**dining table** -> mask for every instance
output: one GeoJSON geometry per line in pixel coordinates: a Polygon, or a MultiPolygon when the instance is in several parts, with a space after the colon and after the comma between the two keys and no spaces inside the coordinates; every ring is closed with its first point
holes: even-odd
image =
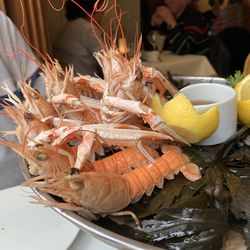
{"type": "Polygon", "coordinates": [[[103,242],[89,234],[80,230],[72,223],[60,215],[52,209],[38,203],[33,197],[36,196],[31,188],[19,186],[12,187],[0,190],[0,199],[1,203],[0,210],[0,249],[3,250],[60,250],[114,250],[117,249],[103,242]]]}
{"type": "Polygon", "coordinates": [[[142,64],[146,67],[151,67],[155,68],[161,72],[162,74],[166,75],[167,71],[169,71],[172,75],[187,76],[216,76],[217,74],[215,70],[211,64],[206,56],[193,54],[179,55],[173,53],[169,51],[162,51],[159,56],[160,57],[156,60],[151,61],[149,60],[142,60],[142,64]]]}
{"type": "MultiPolygon", "coordinates": [[[[36,195],[30,187],[17,186],[12,187],[0,190],[0,199],[1,203],[0,210],[0,249],[7,250],[61,250],[118,250],[118,249],[105,243],[88,232],[83,231],[51,208],[42,205],[35,199],[36,195]]],[[[240,233],[230,232],[226,243],[221,250],[246,250],[247,248],[244,243],[243,237],[240,233]]],[[[120,248],[124,250],[128,248],[120,248]]]]}

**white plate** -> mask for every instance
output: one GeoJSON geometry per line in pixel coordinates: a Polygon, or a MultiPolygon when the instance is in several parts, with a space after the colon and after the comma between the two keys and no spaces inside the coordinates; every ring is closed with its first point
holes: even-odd
{"type": "Polygon", "coordinates": [[[93,237],[92,236],[91,234],[80,231],[80,232],[68,250],[107,250],[118,250],[118,249],[108,245],[101,241],[93,237]]]}
{"type": "Polygon", "coordinates": [[[18,186],[18,187],[11,188],[0,191],[0,249],[9,250],[43,250],[47,249],[60,250],[66,250],[72,243],[79,231],[79,229],[71,223],[51,209],[37,204],[32,204],[31,201],[35,201],[30,196],[35,194],[31,189],[18,186]]]}

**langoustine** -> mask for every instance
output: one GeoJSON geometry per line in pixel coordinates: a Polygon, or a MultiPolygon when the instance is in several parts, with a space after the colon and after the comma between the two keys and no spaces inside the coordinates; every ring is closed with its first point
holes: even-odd
{"type": "MultiPolygon", "coordinates": [[[[107,145],[112,145],[117,144],[118,139],[123,146],[135,145],[132,138],[137,142],[144,138],[148,138],[171,139],[169,136],[151,131],[144,131],[138,130],[135,126],[118,124],[82,124],[78,122],[73,122],[65,120],[45,118],[42,122],[32,114],[23,117],[29,121],[27,122],[28,127],[23,126],[20,130],[26,132],[20,138],[20,143],[25,143],[25,147],[30,149],[29,159],[32,155],[31,153],[34,149],[38,149],[34,154],[37,160],[42,160],[45,165],[51,169],[46,169],[45,173],[38,172],[37,175],[46,174],[48,179],[44,184],[28,181],[27,184],[63,198],[68,204],[65,206],[54,203],[53,206],[57,206],[74,210],[82,211],[87,214],[87,218],[95,218],[95,213],[99,214],[116,213],[125,208],[129,203],[138,201],[144,193],[150,195],[155,185],[162,188],[164,178],[171,179],[181,171],[188,179],[193,180],[200,178],[200,174],[199,167],[191,163],[187,156],[183,155],[178,147],[166,145],[162,146],[163,154],[161,157],[156,157],[152,162],[147,161],[145,165],[137,167],[131,171],[125,166],[121,167],[127,172],[121,174],[114,171],[110,174],[104,169],[98,172],[98,170],[70,175],[62,169],[58,169],[59,175],[52,174],[53,164],[48,164],[47,159],[50,151],[57,154],[63,161],[66,170],[71,164],[65,153],[63,144],[69,140],[76,139],[79,135],[83,138],[88,137],[91,132],[98,134],[104,140],[107,145]],[[33,120],[41,124],[34,126],[36,132],[29,138],[30,125],[33,120]],[[101,186],[105,188],[95,198],[96,189],[101,186]],[[51,147],[55,147],[57,150],[51,151],[51,147]],[[61,126],[63,121],[68,126],[61,126]],[[94,215],[90,216],[91,212],[94,215]]],[[[79,154],[74,158],[75,162],[84,155],[92,152],[92,145],[88,150],[79,154]]],[[[21,116],[23,110],[16,107],[6,107],[7,109],[16,111],[21,116]]],[[[50,160],[56,160],[55,155],[51,154],[50,160]]],[[[83,147],[90,144],[83,141],[83,147]]],[[[84,167],[85,160],[80,160],[84,167]]],[[[78,146],[78,149],[83,149],[78,146]]],[[[16,146],[15,150],[18,151],[16,146]]],[[[69,154],[73,157],[73,154],[69,154]]]]}
{"type": "MultiPolygon", "coordinates": [[[[129,203],[138,201],[145,192],[149,196],[155,186],[162,187],[164,178],[171,179],[180,172],[193,181],[200,178],[200,172],[198,166],[190,162],[188,157],[182,154],[179,148],[174,146],[162,146],[163,154],[159,157],[153,150],[145,150],[144,140],[172,140],[172,136],[177,142],[188,145],[186,141],[168,127],[160,117],[156,115],[150,107],[153,96],[157,89],[162,97],[167,89],[173,95],[177,92],[164,76],[154,69],[149,69],[142,66],[140,58],[141,37],[134,55],[130,60],[120,53],[114,42],[109,48],[104,46],[102,51],[96,53],[96,57],[103,69],[104,79],[88,76],[73,76],[73,67],[63,70],[57,61],[50,60],[44,64],[43,73],[48,99],[44,100],[25,84],[21,89],[26,99],[25,103],[16,102],[11,94],[14,107],[6,106],[8,113],[18,122],[18,128],[15,132],[19,140],[19,143],[1,140],[0,143],[12,148],[29,162],[31,174],[38,175],[34,180],[29,180],[26,185],[35,187],[45,192],[62,197],[67,204],[49,203],[44,204],[72,210],[83,211],[85,216],[91,219],[95,218],[95,214],[120,213],[129,203]],[[132,146],[136,146],[139,150],[140,158],[144,164],[138,166],[132,161],[132,168],[124,163],[118,171],[114,165],[108,173],[106,168],[98,169],[94,156],[101,145],[107,148],[126,151],[132,146]],[[138,117],[149,124],[150,128],[138,129],[138,124],[134,122],[134,116],[138,117]],[[40,109],[35,100],[44,101],[46,112],[40,109]],[[76,141],[76,145],[68,145],[76,141]],[[40,179],[45,182],[35,182],[40,179]],[[72,169],[77,169],[77,171],[68,171],[72,169]]],[[[109,157],[102,161],[110,161],[109,157]]]]}
{"type": "MultiPolygon", "coordinates": [[[[8,115],[14,119],[18,125],[16,131],[5,133],[10,134],[15,134],[20,142],[12,142],[5,139],[1,139],[0,143],[12,149],[28,161],[30,173],[34,175],[55,174],[61,171],[70,172],[69,169],[80,171],[82,166],[94,153],[98,151],[100,144],[110,147],[114,146],[125,147],[136,145],[143,151],[143,147],[140,142],[144,140],[172,140],[172,138],[166,135],[151,131],[143,131],[134,126],[127,124],[84,124],[80,121],[57,118],[49,116],[41,119],[27,110],[21,102],[14,106],[6,105],[5,109],[8,115]],[[75,140],[79,143],[74,147],[68,144],[75,140]]],[[[25,89],[25,86],[20,89],[25,89]]]]}
{"type": "Polygon", "coordinates": [[[168,90],[173,96],[178,92],[174,86],[158,71],[152,68],[145,68],[142,64],[140,58],[140,51],[142,40],[141,36],[138,42],[133,57],[129,58],[121,53],[116,45],[116,36],[109,46],[105,43],[102,44],[102,50],[94,54],[102,69],[104,78],[80,75],[73,77],[73,69],[69,68],[63,71],[58,62],[52,60],[44,65],[44,80],[46,84],[46,88],[49,101],[55,105],[62,115],[68,115],[68,117],[85,121],[85,123],[130,123],[135,116],[142,118],[142,122],[148,123],[152,130],[162,133],[166,133],[182,144],[189,145],[187,141],[176,133],[150,108],[153,96],[158,89],[162,98],[165,91],[168,90]]]}
{"type": "MultiPolygon", "coordinates": [[[[85,172],[65,177],[55,178],[46,183],[28,181],[26,185],[35,187],[44,192],[59,196],[67,203],[64,207],[64,203],[53,203],[40,202],[46,205],[83,212],[82,215],[89,219],[89,213],[100,214],[127,214],[127,212],[119,212],[131,203],[137,202],[144,194],[150,195],[155,185],[160,188],[163,186],[164,178],[169,179],[173,179],[175,174],[182,172],[189,180],[194,181],[201,177],[199,167],[191,162],[187,156],[181,153],[181,151],[178,147],[165,145],[163,148],[164,153],[152,163],[146,164],[144,166],[136,168],[124,174],[116,174],[104,172],[85,172]],[[85,214],[86,210],[89,212],[85,214]]],[[[95,218],[94,214],[91,218],[95,218]]]]}

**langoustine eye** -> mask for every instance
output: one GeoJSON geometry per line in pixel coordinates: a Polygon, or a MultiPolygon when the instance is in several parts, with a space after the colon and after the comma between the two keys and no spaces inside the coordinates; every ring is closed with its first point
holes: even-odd
{"type": "Polygon", "coordinates": [[[48,158],[47,154],[41,152],[37,152],[35,156],[38,161],[44,161],[48,159],[48,158]]]}
{"type": "Polygon", "coordinates": [[[44,161],[48,159],[48,155],[44,152],[44,148],[42,144],[36,144],[34,148],[34,154],[35,158],[39,161],[44,161]]]}
{"type": "Polygon", "coordinates": [[[153,82],[151,81],[145,81],[145,87],[149,89],[153,89],[153,82]]]}
{"type": "Polygon", "coordinates": [[[70,141],[67,143],[70,147],[78,146],[81,142],[81,140],[79,139],[74,139],[70,141]]]}
{"type": "Polygon", "coordinates": [[[28,112],[24,112],[24,119],[27,120],[33,120],[34,119],[34,115],[33,114],[28,112]]]}
{"type": "Polygon", "coordinates": [[[82,180],[78,178],[71,178],[69,181],[69,185],[72,190],[78,190],[84,188],[84,184],[83,180],[82,180]]]}

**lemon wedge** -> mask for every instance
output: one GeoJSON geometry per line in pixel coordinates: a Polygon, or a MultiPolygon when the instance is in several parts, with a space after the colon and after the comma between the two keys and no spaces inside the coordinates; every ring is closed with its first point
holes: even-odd
{"type": "Polygon", "coordinates": [[[243,124],[247,126],[250,126],[250,99],[248,100],[238,100],[237,103],[238,116],[238,120],[243,124]]]}
{"type": "Polygon", "coordinates": [[[250,126],[250,74],[246,75],[241,81],[236,84],[234,88],[237,94],[237,103],[238,119],[241,123],[247,126],[250,126]]]}
{"type": "Polygon", "coordinates": [[[171,127],[174,131],[186,139],[190,143],[197,143],[205,139],[211,135],[218,128],[219,122],[219,112],[217,107],[213,107],[203,113],[198,113],[194,108],[192,104],[184,94],[180,93],[171,100],[165,103],[162,108],[159,115],[163,118],[167,125],[171,127]]]}
{"type": "Polygon", "coordinates": [[[160,114],[160,112],[162,108],[162,106],[163,106],[160,98],[158,94],[155,94],[152,100],[152,105],[151,105],[153,110],[158,114],[160,114]]]}
{"type": "Polygon", "coordinates": [[[236,84],[234,88],[237,94],[237,100],[246,100],[250,99],[250,74],[248,74],[248,75],[244,77],[241,81],[236,84]]]}

